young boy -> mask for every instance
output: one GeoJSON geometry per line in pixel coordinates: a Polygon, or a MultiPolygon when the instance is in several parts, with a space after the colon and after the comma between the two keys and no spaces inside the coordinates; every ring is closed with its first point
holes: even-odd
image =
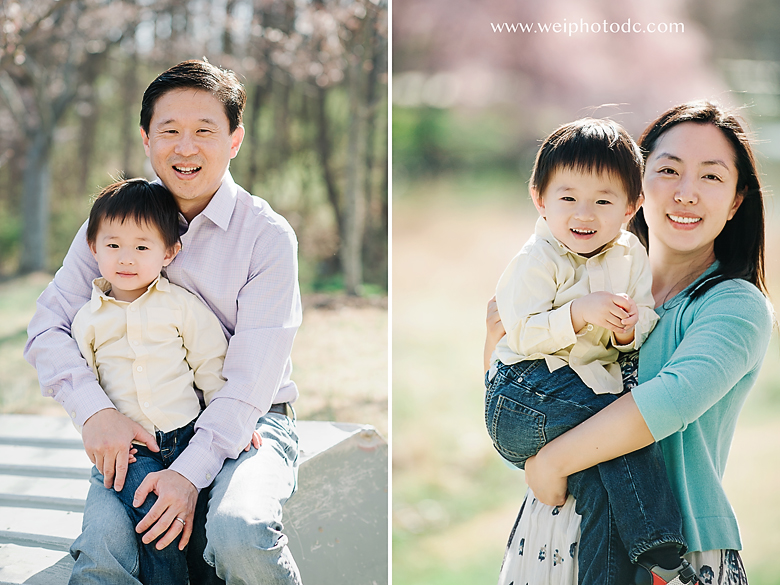
{"type": "MultiPolygon", "coordinates": [[[[158,498],[152,494],[135,508],[134,492],[149,473],[167,468],[185,448],[194,433],[194,424],[202,408],[194,387],[201,389],[206,405],[225,382],[221,372],[228,343],[217,318],[196,296],[169,282],[160,271],[170,264],[182,248],[179,239],[179,210],[173,196],[163,187],[138,178],[118,182],[104,189],[95,200],[89,216],[87,242],[98,264],[102,277],[94,280],[91,300],[74,316],[71,333],[105,392],[119,411],[141,425],[156,438],[159,451],[155,452],[143,445],[136,445],[122,491],[116,492],[135,525],[145,516],[158,498]]],[[[188,581],[185,552],[172,545],[158,551],[153,543],[145,545],[137,533],[140,556],[139,580],[145,584],[169,583],[185,585],[188,581]]]]}
{"type": "MultiPolygon", "coordinates": [[[[507,334],[497,344],[487,377],[486,422],[495,447],[504,458],[519,468],[546,443],[605,407],[624,391],[618,354],[638,349],[657,321],[651,289],[651,272],[646,252],[636,237],[621,229],[641,205],[642,157],[637,146],[621,126],[609,120],[583,119],[560,127],[545,140],[537,154],[530,184],[531,197],[540,215],[534,234],[501,275],[496,292],[498,312],[507,334]]],[[[577,499],[577,512],[583,515],[581,549],[578,553],[580,584],[612,583],[616,563],[625,553],[615,555],[612,538],[617,533],[631,561],[651,570],[659,582],[689,583],[694,573],[680,555],[685,552],[679,509],[670,489],[659,447],[652,446],[570,477],[569,490],[577,499]]]]}

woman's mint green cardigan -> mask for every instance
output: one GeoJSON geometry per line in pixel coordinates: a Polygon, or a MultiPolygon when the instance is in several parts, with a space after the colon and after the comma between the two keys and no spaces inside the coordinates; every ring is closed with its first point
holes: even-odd
{"type": "Polygon", "coordinates": [[[691,552],[718,549],[742,549],[738,524],[721,482],[740,410],[756,379],[768,347],[773,321],[771,305],[757,288],[744,280],[731,280],[719,283],[694,301],[687,294],[716,268],[715,263],[690,287],[657,309],[660,320],[640,351],[639,384],[631,393],[651,432],[662,448],[671,484],[681,509],[684,534],[691,552]]]}

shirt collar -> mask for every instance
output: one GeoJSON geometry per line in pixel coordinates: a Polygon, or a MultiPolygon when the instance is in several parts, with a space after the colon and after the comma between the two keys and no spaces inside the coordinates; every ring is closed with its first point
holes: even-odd
{"type": "MultiPolygon", "coordinates": [[[[225,175],[219,188],[203,211],[198,215],[203,215],[224,231],[227,231],[228,227],[235,205],[237,193],[237,186],[228,170],[225,175]]],[[[162,181],[157,177],[154,182],[162,185],[162,181]]],[[[181,221],[187,222],[180,213],[181,221]]]]}
{"type": "MultiPolygon", "coordinates": [[[[111,284],[104,278],[100,277],[93,280],[92,292],[90,302],[89,300],[90,311],[94,313],[98,311],[104,302],[116,303],[121,302],[107,295],[111,288],[111,284]]],[[[138,300],[147,295],[151,290],[155,289],[162,292],[170,292],[170,282],[164,277],[160,275],[147,287],[147,290],[138,300]]]]}
{"type": "MultiPolygon", "coordinates": [[[[562,256],[569,254],[579,257],[586,258],[573,251],[558,240],[552,233],[545,219],[540,216],[537,221],[535,227],[535,233],[538,237],[543,239],[550,243],[557,252],[562,256]]],[[[607,244],[597,256],[602,254],[613,247],[620,246],[628,251],[630,247],[629,241],[622,230],[611,242],[607,244]]]]}
{"type": "Polygon", "coordinates": [[[210,220],[224,231],[227,231],[236,203],[237,187],[229,171],[227,171],[219,188],[201,214],[210,220]]]}

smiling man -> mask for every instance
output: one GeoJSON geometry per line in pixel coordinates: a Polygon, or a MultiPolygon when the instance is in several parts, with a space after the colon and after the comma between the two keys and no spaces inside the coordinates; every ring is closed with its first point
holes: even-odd
{"type": "Polygon", "coordinates": [[[70,548],[76,562],[70,583],[138,584],[138,552],[133,532],[144,533],[144,543],[160,538],[158,548],[166,547],[180,535],[179,548],[189,545],[190,583],[300,583],[299,573],[282,532],[282,505],[295,489],[297,473],[297,436],[290,406],[299,393],[290,378],[292,342],[302,317],[297,277],[297,242],[290,225],[265,202],[236,185],[227,168],[239,151],[245,133],[241,121],[246,94],[234,74],[203,61],[185,61],[162,73],[145,91],[141,111],[141,137],[155,173],[174,196],[181,212],[182,251],[167,268],[167,279],[193,292],[216,314],[229,341],[223,374],[227,381],[198,418],[193,439],[169,469],[149,475],[136,492],[134,505],[140,505],[152,491],[159,499],[138,526],[133,526],[120,504],[108,490],[123,488],[132,441],[155,447],[155,438],[115,409],[69,335],[74,314],[89,300],[91,283],[99,271],[87,245],[83,225],[54,279],[38,300],[38,308],[30,325],[25,357],[36,367],[43,393],[58,400],[81,431],[86,452],[95,465],[84,515],[83,533],[70,548]],[[262,438],[262,447],[243,452],[255,428],[262,438]]]}

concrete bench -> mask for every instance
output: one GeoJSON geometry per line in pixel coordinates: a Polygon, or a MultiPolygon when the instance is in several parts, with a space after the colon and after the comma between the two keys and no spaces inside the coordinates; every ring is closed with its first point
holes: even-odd
{"type": "MultiPolygon", "coordinates": [[[[300,453],[299,489],[284,507],[284,527],[305,585],[386,585],[388,581],[388,459],[386,442],[371,426],[313,421],[298,421],[300,453]]],[[[80,437],[67,418],[20,415],[0,415],[0,585],[11,584],[59,585],[67,583],[73,563],[68,551],[70,544],[79,535],[91,464],[84,452],[80,437]]]]}

